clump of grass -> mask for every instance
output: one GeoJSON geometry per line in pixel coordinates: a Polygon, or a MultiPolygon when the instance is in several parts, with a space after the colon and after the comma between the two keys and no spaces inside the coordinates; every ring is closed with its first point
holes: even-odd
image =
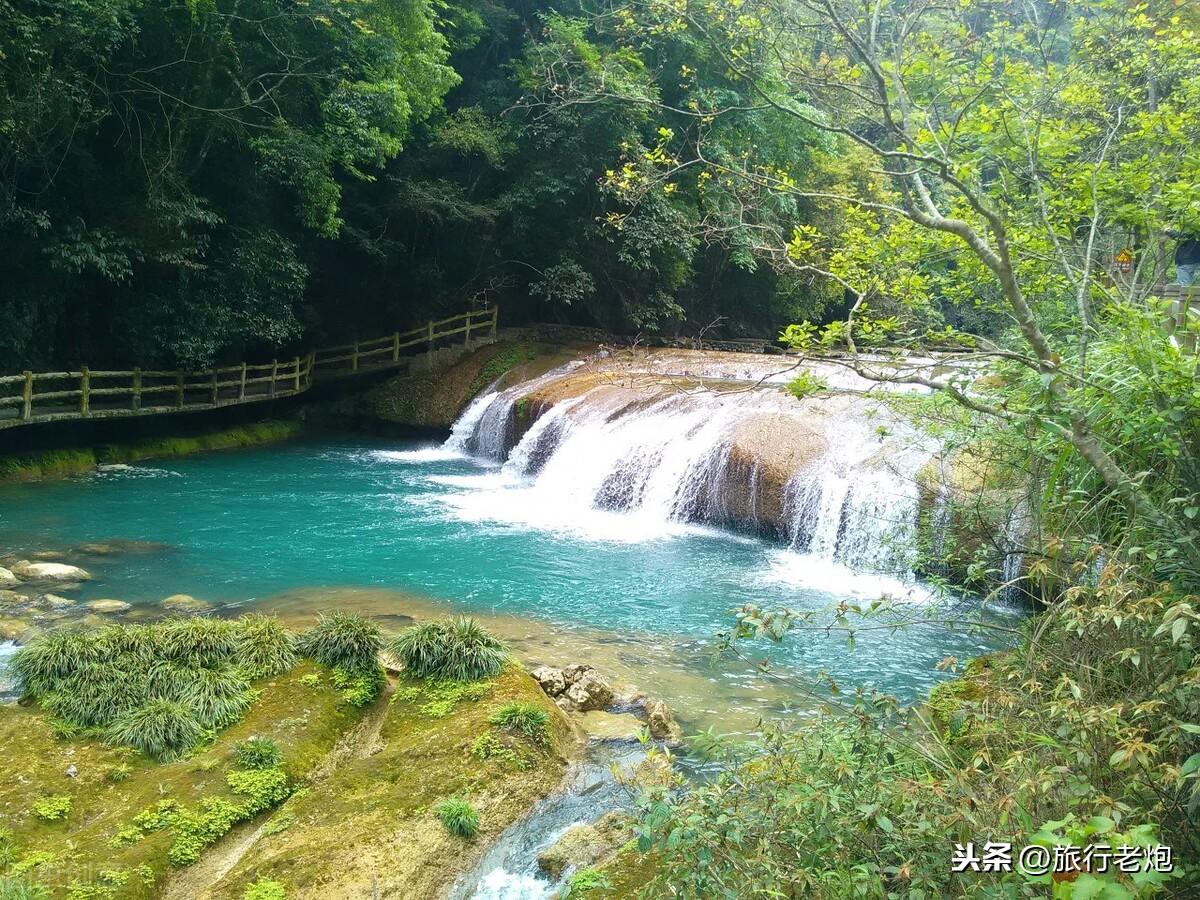
{"type": "Polygon", "coordinates": [[[236,656],[239,664],[251,678],[262,678],[277,675],[293,667],[297,659],[297,640],[295,634],[288,629],[276,618],[259,615],[250,615],[242,618],[237,624],[235,640],[236,644],[236,656]]]}
{"type": "Polygon", "coordinates": [[[519,733],[539,744],[546,745],[550,742],[549,725],[549,714],[545,709],[532,702],[513,701],[504,704],[495,710],[489,719],[491,723],[507,730],[519,733]]]}
{"type": "Polygon", "coordinates": [[[234,748],[235,757],[239,768],[253,770],[271,768],[279,766],[282,761],[282,753],[277,743],[269,738],[253,737],[237,743],[234,748]]]}
{"type": "Polygon", "coordinates": [[[247,887],[243,895],[243,900],[287,900],[286,887],[282,882],[261,878],[247,887]]]}
{"type": "Polygon", "coordinates": [[[49,900],[50,892],[45,886],[25,879],[21,877],[5,877],[0,879],[0,900],[49,900]]]}
{"type": "Polygon", "coordinates": [[[373,670],[379,667],[378,654],[382,647],[382,638],[379,626],[364,617],[339,611],[321,615],[317,624],[302,636],[299,647],[300,652],[312,659],[331,668],[339,668],[352,672],[373,670]]]}
{"type": "Polygon", "coordinates": [[[468,839],[473,838],[479,831],[479,813],[468,801],[458,798],[444,798],[435,805],[434,812],[447,831],[453,835],[468,839]]]}
{"type": "Polygon", "coordinates": [[[460,681],[473,681],[498,675],[508,658],[505,645],[474,620],[464,617],[422,624],[408,629],[393,641],[388,649],[401,660],[408,671],[420,677],[431,677],[460,681]]]}
{"type": "Polygon", "coordinates": [[[196,667],[216,665],[233,657],[238,648],[233,624],[227,620],[199,617],[168,620],[160,625],[160,637],[161,655],[181,664],[196,667]]]}
{"type": "Polygon", "coordinates": [[[203,728],[191,710],[181,703],[163,699],[152,699],[144,705],[119,717],[107,731],[112,742],[131,746],[156,759],[164,761],[176,758],[197,744],[203,733],[203,728]]]}
{"type": "Polygon", "coordinates": [[[9,671],[14,674],[25,692],[31,695],[38,695],[54,688],[60,680],[68,677],[87,664],[98,662],[100,658],[100,649],[92,633],[64,630],[50,632],[19,648],[9,661],[9,671]]]}
{"type": "Polygon", "coordinates": [[[240,719],[248,708],[253,698],[249,684],[237,668],[229,663],[209,668],[200,667],[195,670],[183,696],[184,703],[191,709],[202,726],[210,728],[220,728],[240,719]]]}
{"type": "Polygon", "coordinates": [[[104,777],[105,781],[115,784],[126,780],[132,775],[132,769],[130,765],[125,763],[120,763],[112,767],[105,773],[104,777]]]}

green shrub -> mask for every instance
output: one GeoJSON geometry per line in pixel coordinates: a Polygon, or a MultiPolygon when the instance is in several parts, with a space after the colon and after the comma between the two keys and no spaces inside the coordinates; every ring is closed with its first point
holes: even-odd
{"type": "Polygon", "coordinates": [[[603,873],[593,868],[585,868],[579,870],[572,876],[560,895],[565,900],[573,896],[578,896],[578,892],[604,890],[612,887],[611,882],[603,873]]]}
{"type": "Polygon", "coordinates": [[[350,671],[368,671],[378,667],[378,654],[383,645],[379,626],[367,619],[357,615],[336,611],[321,616],[317,624],[302,636],[299,643],[299,650],[308,657],[331,668],[340,668],[350,671]]]}
{"type": "Polygon", "coordinates": [[[211,728],[221,728],[241,718],[254,698],[249,684],[239,670],[231,664],[223,664],[211,668],[203,667],[195,669],[183,695],[183,701],[194,713],[201,725],[211,728]]]}
{"type": "Polygon", "coordinates": [[[331,674],[334,687],[341,692],[342,698],[348,704],[359,707],[369,704],[375,697],[386,682],[386,678],[381,667],[377,666],[372,670],[349,671],[340,667],[334,669],[331,674]]]}
{"type": "Polygon", "coordinates": [[[64,795],[53,795],[43,797],[35,800],[32,806],[33,814],[44,821],[61,821],[67,819],[72,807],[72,800],[70,796],[64,795]]]}
{"type": "Polygon", "coordinates": [[[474,620],[469,618],[457,618],[422,624],[408,629],[393,641],[389,649],[401,660],[408,671],[420,677],[432,677],[461,681],[473,681],[498,675],[508,658],[505,645],[474,620]]]}
{"type": "Polygon", "coordinates": [[[234,751],[238,767],[242,769],[261,769],[278,767],[282,761],[282,753],[277,743],[273,739],[258,737],[253,737],[235,744],[234,751]]]}
{"type": "Polygon", "coordinates": [[[190,617],[169,620],[160,624],[160,655],[188,666],[198,667],[215,666],[232,659],[237,649],[236,635],[234,624],[226,620],[201,617],[190,617]]]}
{"type": "Polygon", "coordinates": [[[276,618],[259,615],[247,615],[236,623],[236,656],[238,663],[251,678],[263,678],[277,675],[293,667],[297,659],[297,636],[276,618]]]}
{"type": "Polygon", "coordinates": [[[804,368],[786,386],[789,393],[798,399],[802,399],[829,391],[829,385],[826,379],[804,368]]]}
{"type": "Polygon", "coordinates": [[[24,692],[36,696],[51,690],[86,664],[98,662],[100,658],[100,650],[93,635],[86,632],[62,630],[49,632],[39,636],[17,650],[9,660],[8,669],[20,683],[24,692]]]}
{"type": "Polygon", "coordinates": [[[106,772],[104,777],[106,781],[113,784],[122,782],[128,779],[132,773],[132,769],[130,765],[125,763],[120,763],[112,767],[106,772]]]}
{"type": "Polygon", "coordinates": [[[517,750],[506,745],[495,733],[488,731],[476,737],[473,741],[470,749],[471,755],[478,759],[486,761],[491,760],[507,763],[517,770],[527,770],[532,763],[517,750]]]}
{"type": "Polygon", "coordinates": [[[434,808],[434,813],[450,834],[467,839],[474,837],[478,833],[479,825],[479,813],[468,801],[457,798],[446,798],[439,801],[434,808]]]}
{"type": "Polygon", "coordinates": [[[256,881],[247,887],[243,895],[243,900],[287,900],[286,888],[283,883],[263,878],[256,881]]]}
{"type": "Polygon", "coordinates": [[[226,775],[226,784],[233,793],[245,798],[242,808],[247,818],[279,803],[290,795],[290,786],[286,772],[279,768],[261,769],[235,770],[226,775]]]}
{"type": "Polygon", "coordinates": [[[529,702],[514,701],[503,704],[492,715],[489,720],[493,724],[511,731],[517,732],[540,744],[546,745],[550,741],[548,712],[539,705],[529,702]]]}
{"type": "Polygon", "coordinates": [[[49,890],[42,885],[19,877],[0,878],[0,900],[49,900],[50,894],[49,890]]]}
{"type": "Polygon", "coordinates": [[[177,702],[154,698],[141,707],[119,717],[109,729],[108,734],[112,742],[131,746],[160,761],[173,759],[195,746],[203,733],[203,728],[189,708],[177,702]]]}

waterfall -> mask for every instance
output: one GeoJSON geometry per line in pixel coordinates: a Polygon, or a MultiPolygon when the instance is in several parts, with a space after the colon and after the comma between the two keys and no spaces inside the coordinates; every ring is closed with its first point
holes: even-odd
{"type": "MultiPolygon", "coordinates": [[[[933,450],[911,430],[877,428],[871,401],[850,397],[814,411],[772,390],[731,394],[637,389],[622,383],[591,385],[571,399],[537,402],[540,415],[520,434],[522,404],[533,402],[540,387],[562,375],[561,371],[478,398],[462,415],[445,446],[503,466],[490,487],[527,493],[508,502],[520,508],[509,516],[555,528],[565,524],[582,531],[601,514],[624,516],[623,523],[603,522],[605,537],[647,538],[692,523],[784,537],[794,551],[857,569],[907,576],[913,572],[919,502],[916,473],[933,450]],[[813,459],[798,453],[769,465],[755,454],[776,445],[773,428],[785,435],[801,432],[813,436],[813,459]],[[814,433],[814,418],[824,431],[814,433]]],[[[498,503],[458,496],[464,515],[499,518],[498,503]]]]}

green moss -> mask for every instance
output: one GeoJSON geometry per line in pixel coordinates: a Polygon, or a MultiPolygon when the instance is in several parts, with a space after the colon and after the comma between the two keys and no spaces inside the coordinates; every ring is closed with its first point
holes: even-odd
{"type": "Polygon", "coordinates": [[[955,741],[965,736],[968,732],[972,714],[972,706],[983,699],[984,692],[978,681],[968,678],[961,678],[939,683],[930,691],[926,706],[933,722],[948,740],[955,741]]]}
{"type": "Polygon", "coordinates": [[[178,457],[206,451],[248,447],[290,439],[302,433],[303,424],[297,421],[269,420],[210,432],[195,436],[170,437],[119,444],[108,444],[95,447],[73,448],[0,456],[0,483],[47,479],[76,475],[89,471],[100,464],[128,463],[160,458],[178,457]]]}

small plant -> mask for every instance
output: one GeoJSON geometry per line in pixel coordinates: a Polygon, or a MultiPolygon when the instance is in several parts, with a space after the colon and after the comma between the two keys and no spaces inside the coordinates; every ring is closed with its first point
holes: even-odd
{"type": "Polygon", "coordinates": [[[301,677],[299,681],[303,686],[316,688],[320,686],[322,681],[320,673],[310,673],[301,677]]]}
{"type": "Polygon", "coordinates": [[[282,761],[282,753],[276,742],[268,738],[252,737],[236,744],[234,750],[238,767],[242,769],[261,769],[278,767],[282,761]]]}
{"type": "Polygon", "coordinates": [[[236,659],[249,678],[265,678],[280,674],[293,667],[297,659],[297,636],[276,618],[259,615],[247,615],[236,623],[236,659]]]}
{"type": "Polygon", "coordinates": [[[408,629],[393,641],[389,649],[412,674],[422,677],[432,677],[462,681],[474,681],[495,676],[501,671],[508,657],[505,645],[474,620],[469,618],[457,618],[422,624],[408,629]]]}
{"type": "Polygon", "coordinates": [[[104,777],[105,781],[114,784],[122,782],[128,779],[132,773],[132,769],[130,765],[125,763],[120,763],[112,767],[106,772],[104,777]]]}
{"type": "Polygon", "coordinates": [[[296,819],[295,815],[288,810],[284,810],[272,817],[262,828],[262,835],[267,836],[278,834],[287,830],[295,823],[296,819]]]}
{"type": "Polygon", "coordinates": [[[71,797],[66,795],[54,795],[40,798],[33,803],[32,810],[34,815],[43,820],[49,822],[66,820],[71,810],[72,804],[71,797]]]}
{"type": "Polygon", "coordinates": [[[0,900],[48,900],[50,893],[46,886],[18,877],[0,878],[0,900]]]}
{"type": "Polygon", "coordinates": [[[798,399],[802,399],[819,394],[828,392],[829,388],[828,382],[825,378],[813,374],[810,370],[804,369],[792,380],[786,386],[789,393],[798,399]]]}
{"type": "Polygon", "coordinates": [[[420,695],[426,698],[419,708],[422,714],[431,718],[440,719],[450,715],[460,702],[479,700],[489,692],[492,686],[490,682],[465,682],[449,680],[428,680],[420,695]]]}
{"type": "Polygon", "coordinates": [[[341,668],[351,671],[373,670],[378,667],[378,655],[382,645],[381,631],[376,624],[363,617],[345,612],[337,611],[321,615],[317,624],[300,638],[299,649],[304,655],[331,668],[341,668]]]}
{"type": "Polygon", "coordinates": [[[549,743],[549,713],[535,703],[515,701],[503,704],[492,715],[489,720],[493,724],[511,731],[517,732],[539,744],[545,745],[549,743]]]}
{"type": "Polygon", "coordinates": [[[377,666],[373,669],[351,672],[339,667],[334,669],[331,675],[334,687],[341,692],[342,698],[348,704],[358,707],[366,706],[373,700],[387,680],[381,668],[377,666]]]}
{"type": "Polygon", "coordinates": [[[243,900],[286,900],[286,886],[281,882],[263,878],[256,881],[247,887],[243,895],[243,900]]]}
{"type": "Polygon", "coordinates": [[[179,703],[167,700],[156,699],[118,718],[109,730],[109,737],[114,743],[127,744],[160,761],[176,758],[194,746],[200,739],[204,730],[189,708],[179,703]]]}
{"type": "Polygon", "coordinates": [[[493,732],[489,731],[476,737],[472,743],[470,751],[475,758],[486,761],[491,760],[507,763],[517,770],[527,770],[530,766],[530,761],[518,751],[508,746],[493,732]]]}
{"type": "Polygon", "coordinates": [[[573,896],[577,896],[577,892],[610,889],[612,885],[608,878],[599,870],[592,868],[583,868],[576,872],[571,878],[562,892],[561,896],[565,899],[573,896]]]}
{"type": "Polygon", "coordinates": [[[243,895],[243,900],[286,900],[286,889],[284,884],[280,882],[266,879],[260,879],[247,887],[243,895]]]}
{"type": "Polygon", "coordinates": [[[450,834],[467,839],[474,837],[478,833],[479,825],[479,813],[468,801],[457,798],[446,798],[439,801],[434,808],[435,815],[450,834]]]}

